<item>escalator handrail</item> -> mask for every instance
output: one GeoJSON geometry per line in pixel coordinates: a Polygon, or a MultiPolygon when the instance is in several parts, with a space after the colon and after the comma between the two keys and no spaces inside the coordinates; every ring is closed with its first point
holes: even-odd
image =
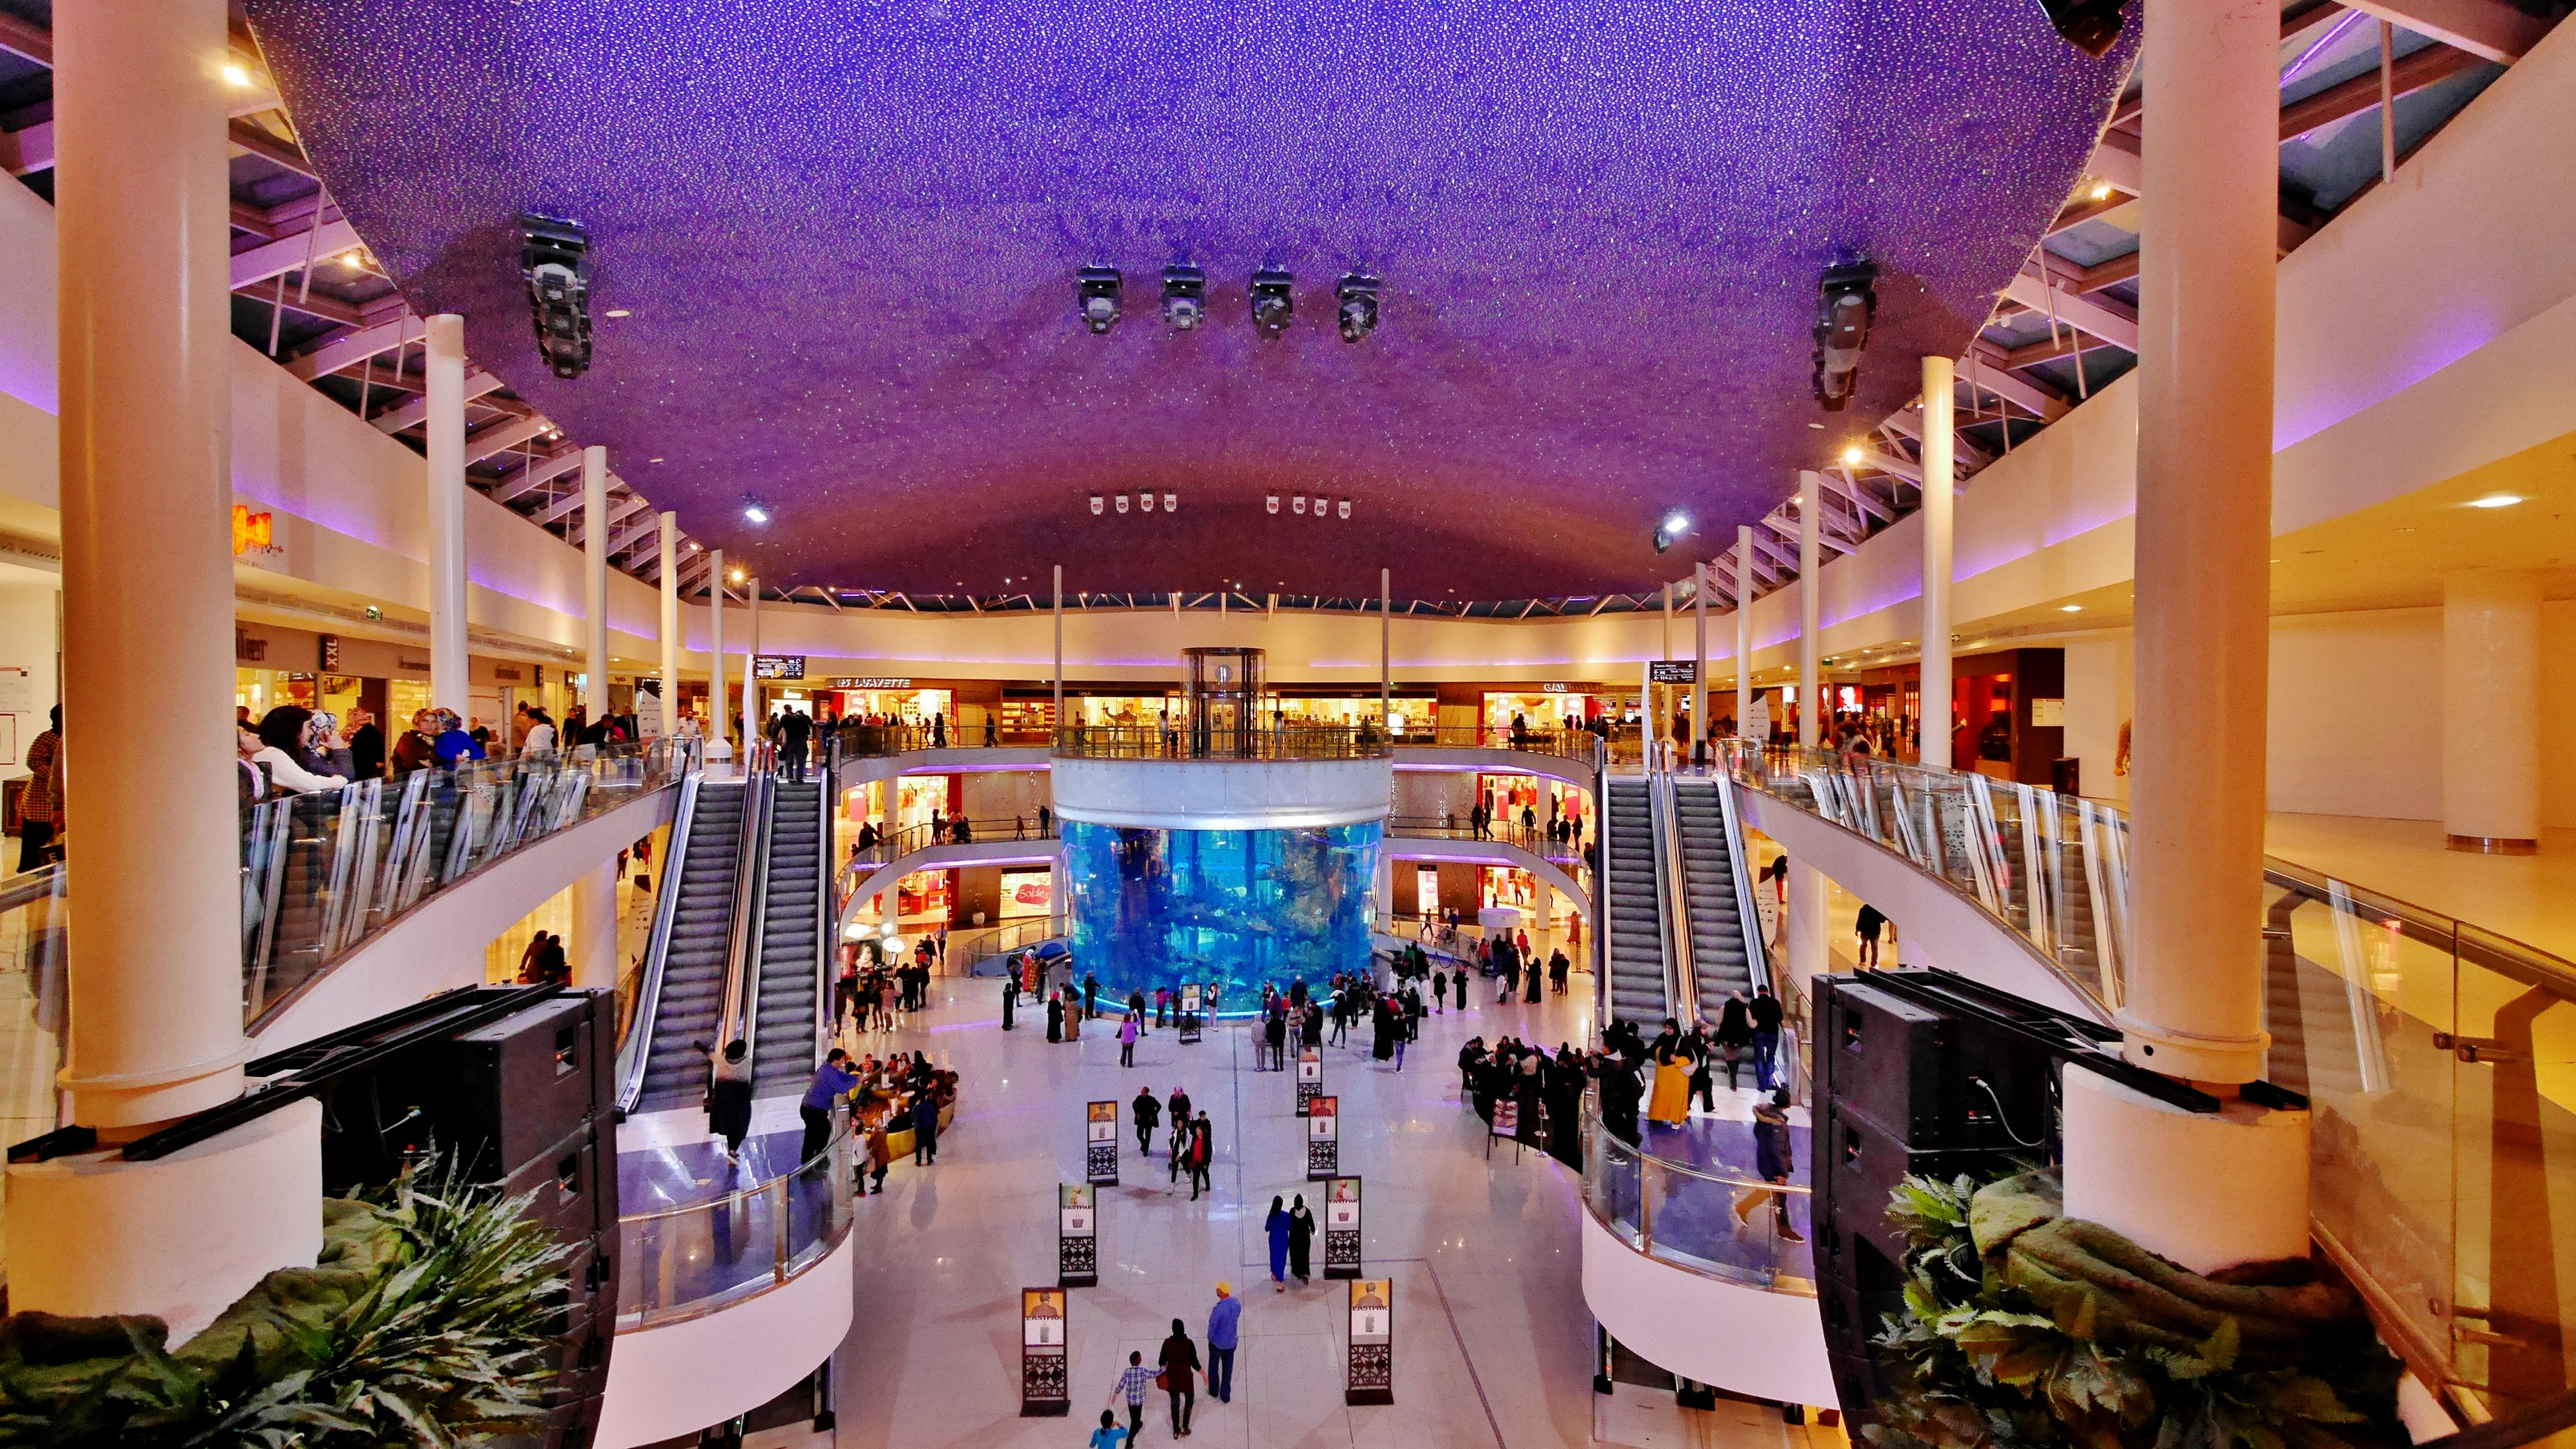
{"type": "Polygon", "coordinates": [[[721,1047],[737,1039],[745,1042],[747,1059],[756,1062],[756,975],[760,962],[759,937],[765,916],[768,845],[774,802],[774,777],[757,763],[756,753],[752,767],[746,769],[733,910],[725,977],[725,991],[716,1026],[715,1046],[721,1047]]]}
{"type": "Polygon", "coordinates": [[[1754,988],[1773,987],[1775,997],[1780,996],[1769,954],[1768,940],[1762,930],[1753,881],[1747,866],[1741,812],[1733,791],[1734,780],[1722,770],[1713,772],[1712,781],[1720,804],[1741,935],[1754,988]]]}
{"type": "Polygon", "coordinates": [[[1655,829],[1658,884],[1663,907],[1666,1002],[1667,1016],[1681,1023],[1697,1022],[1695,962],[1691,937],[1687,877],[1682,854],[1674,779],[1668,771],[1650,775],[1650,817],[1655,829]]]}
{"type": "Polygon", "coordinates": [[[659,895],[638,988],[637,1005],[620,1053],[617,1105],[620,1112],[631,1112],[641,1095],[649,1059],[665,966],[687,860],[687,844],[693,825],[703,777],[701,769],[691,768],[681,782],[681,793],[661,867],[659,895]]]}
{"type": "Polygon", "coordinates": [[[837,737],[826,742],[821,754],[817,817],[816,891],[815,1036],[813,1047],[815,1063],[819,1065],[827,1052],[835,1024],[831,1014],[836,917],[833,866],[835,788],[834,779],[838,765],[837,737]]]}
{"type": "Polygon", "coordinates": [[[1594,934],[1598,956],[1594,973],[1596,1001],[1593,1016],[1596,1046],[1600,1032],[1612,1022],[1613,997],[1611,988],[1613,939],[1613,817],[1610,796],[1610,781],[1605,777],[1594,797],[1597,803],[1594,847],[1598,853],[1594,895],[1599,917],[1594,934]]]}

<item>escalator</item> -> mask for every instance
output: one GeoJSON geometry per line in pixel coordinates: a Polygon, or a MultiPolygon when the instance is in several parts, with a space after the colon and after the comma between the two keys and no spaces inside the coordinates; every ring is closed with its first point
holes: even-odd
{"type": "Polygon", "coordinates": [[[725,1000],[743,852],[747,782],[693,778],[673,834],[675,847],[665,873],[664,919],[657,920],[641,1000],[630,1036],[629,1052],[641,1056],[622,1077],[621,1107],[630,1111],[649,1111],[697,1104],[709,1080],[704,1044],[716,1041],[725,1000]]]}
{"type": "Polygon", "coordinates": [[[1689,957],[1695,977],[1695,997],[1702,1019],[1716,1024],[1731,993],[1751,1002],[1756,985],[1767,981],[1749,954],[1742,910],[1746,894],[1736,876],[1737,864],[1718,784],[1711,780],[1675,780],[1672,787],[1689,932],[1689,957]]]}
{"type": "Polygon", "coordinates": [[[1607,858],[1601,886],[1608,911],[1607,943],[1608,969],[1606,1017],[1635,1023],[1651,1037],[1670,1012],[1667,987],[1668,965],[1659,882],[1657,839],[1650,786],[1644,779],[1613,779],[1606,786],[1604,845],[1607,858]]]}
{"type": "Polygon", "coordinates": [[[818,998],[823,986],[822,944],[827,851],[823,834],[828,785],[820,778],[801,783],[776,782],[761,852],[752,1041],[756,1097],[803,1089],[814,1070],[818,998]]]}

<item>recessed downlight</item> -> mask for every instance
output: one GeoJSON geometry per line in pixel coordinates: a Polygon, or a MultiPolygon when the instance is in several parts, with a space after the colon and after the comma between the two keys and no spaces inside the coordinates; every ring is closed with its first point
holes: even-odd
{"type": "Polygon", "coordinates": [[[2074,613],[2082,611],[2082,605],[2070,604],[2061,607],[2061,612],[2074,613]]]}
{"type": "Polygon", "coordinates": [[[2495,509],[2513,506],[2525,501],[2520,495],[2496,494],[2471,501],[2470,506],[2482,509],[2495,509]]]}

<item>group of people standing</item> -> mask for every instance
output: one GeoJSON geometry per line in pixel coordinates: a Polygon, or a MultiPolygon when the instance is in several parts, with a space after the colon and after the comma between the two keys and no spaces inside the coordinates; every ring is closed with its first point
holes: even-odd
{"type": "Polygon", "coordinates": [[[1169,1180],[1176,1184],[1185,1170],[1190,1179],[1193,1202],[1209,1187],[1209,1174],[1213,1159],[1213,1126],[1204,1108],[1193,1114],[1192,1103],[1184,1087],[1175,1086],[1168,1103],[1157,1099],[1148,1085],[1130,1105],[1141,1157],[1150,1159],[1154,1136],[1167,1117],[1170,1123],[1167,1153],[1169,1180]]]}

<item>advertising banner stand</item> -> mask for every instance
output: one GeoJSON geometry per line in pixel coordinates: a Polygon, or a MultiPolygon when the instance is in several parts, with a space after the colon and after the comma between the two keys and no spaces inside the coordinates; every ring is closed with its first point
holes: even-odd
{"type": "Polygon", "coordinates": [[[1059,1288],[1097,1286],[1096,1188],[1087,1184],[1059,1184],[1059,1288]]]}
{"type": "Polygon", "coordinates": [[[1362,1180],[1357,1177],[1334,1177],[1328,1182],[1324,1226],[1324,1259],[1323,1276],[1327,1279],[1357,1279],[1362,1273],[1362,1180]]]}
{"type": "Polygon", "coordinates": [[[1087,1103],[1085,1126],[1085,1177],[1088,1184],[1096,1186],[1115,1186],[1120,1182],[1118,1140],[1119,1103],[1112,1101],[1093,1101],[1087,1103]]]}
{"type": "Polygon", "coordinates": [[[1485,1155],[1490,1161],[1494,1141],[1508,1140],[1513,1144],[1515,1164],[1519,1161],[1522,1144],[1520,1136],[1520,1102],[1509,1098],[1501,1098],[1495,1102],[1485,1155]]]}
{"type": "Polygon", "coordinates": [[[1392,1280],[1358,1279],[1350,1284],[1349,1335],[1345,1396],[1346,1405],[1392,1404],[1392,1280]]]}
{"type": "Polygon", "coordinates": [[[1178,1041],[1182,1044],[1198,1043],[1202,1037],[1201,1021],[1204,1008],[1204,995],[1202,986],[1197,983],[1184,983],[1180,989],[1178,1028],[1178,1041]]]}
{"type": "Polygon", "coordinates": [[[1338,1175],[1338,1138],[1337,1097],[1317,1096],[1308,1105],[1307,1176],[1309,1181],[1330,1180],[1338,1175]]]}
{"type": "Polygon", "coordinates": [[[1301,1051],[1297,1060],[1295,1094],[1295,1115],[1301,1118],[1308,1117],[1311,1102],[1322,1093],[1322,1061],[1318,1050],[1309,1048],[1301,1051]]]}
{"type": "Polygon", "coordinates": [[[1023,1288],[1023,1366],[1020,1417],[1066,1416],[1069,1412],[1069,1397],[1067,1295],[1061,1288],[1023,1288]]]}

